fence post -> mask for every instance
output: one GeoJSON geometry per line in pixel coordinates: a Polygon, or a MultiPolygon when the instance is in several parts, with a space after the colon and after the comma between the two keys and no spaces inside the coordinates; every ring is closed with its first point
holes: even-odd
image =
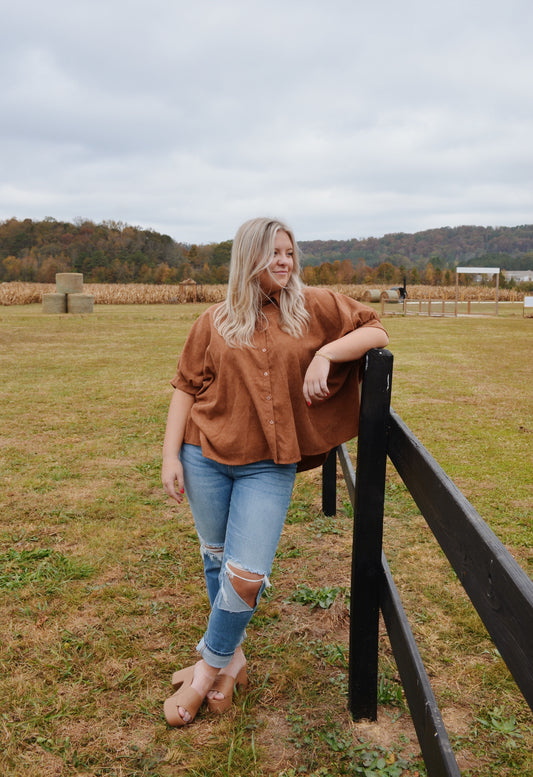
{"type": "Polygon", "coordinates": [[[350,640],[348,708],[356,720],[366,718],[375,720],[377,716],[377,684],[379,611],[380,607],[379,594],[382,565],[382,547],[383,515],[393,358],[389,350],[373,349],[366,354],[364,369],[359,426],[355,492],[350,615],[350,640]]]}

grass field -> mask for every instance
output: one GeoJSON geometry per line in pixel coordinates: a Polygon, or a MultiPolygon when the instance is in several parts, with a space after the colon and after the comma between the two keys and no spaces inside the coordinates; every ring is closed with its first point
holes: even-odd
{"type": "MultiPolygon", "coordinates": [[[[268,592],[252,625],[246,645],[251,677],[250,689],[221,721],[203,712],[187,730],[168,729],[161,711],[173,670],[194,660],[194,646],[202,632],[208,608],[190,510],[169,504],[159,482],[161,442],[176,358],[192,322],[205,305],[100,305],[88,316],[43,316],[40,305],[0,307],[1,426],[0,562],[1,774],[28,777],[64,776],[165,777],[176,775],[278,777],[356,775],[397,777],[425,773],[386,637],[381,637],[379,721],[353,724],[346,710],[347,626],[352,516],[345,492],[340,488],[338,517],[326,519],[320,510],[320,471],[299,475],[268,592]]],[[[532,481],[533,403],[533,322],[514,315],[497,318],[394,317],[386,319],[394,355],[393,405],[531,577],[533,573],[532,481]]],[[[392,467],[387,476],[385,548],[420,647],[463,774],[478,777],[531,775],[532,715],[392,467]]]]}

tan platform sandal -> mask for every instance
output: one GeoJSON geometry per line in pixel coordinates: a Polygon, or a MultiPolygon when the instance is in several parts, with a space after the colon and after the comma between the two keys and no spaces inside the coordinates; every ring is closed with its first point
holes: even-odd
{"type": "Polygon", "coordinates": [[[173,673],[173,685],[177,689],[175,693],[164,702],[164,713],[168,724],[175,727],[188,725],[192,723],[203,701],[203,697],[194,689],[191,686],[194,676],[195,664],[173,673]],[[179,713],[179,707],[185,708],[191,717],[191,721],[185,721],[179,713]]]}
{"type": "Polygon", "coordinates": [[[223,672],[219,672],[214,681],[211,690],[222,693],[224,698],[220,699],[214,699],[207,697],[206,701],[209,711],[221,714],[232,706],[234,688],[246,688],[248,683],[247,669],[245,664],[235,678],[230,675],[223,672]]]}

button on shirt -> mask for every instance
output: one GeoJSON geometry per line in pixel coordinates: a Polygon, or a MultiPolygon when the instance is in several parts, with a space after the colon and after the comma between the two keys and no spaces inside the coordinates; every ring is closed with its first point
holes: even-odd
{"type": "Polygon", "coordinates": [[[304,287],[305,305],[310,315],[308,330],[297,339],[279,329],[279,308],[275,299],[263,306],[264,319],[259,325],[254,338],[254,347],[230,348],[213,325],[213,315],[218,306],[209,307],[193,324],[179,360],[177,374],[171,382],[173,386],[196,397],[186,427],[184,442],[201,446],[204,456],[225,464],[238,465],[271,458],[279,464],[299,463],[299,470],[318,465],[332,448],[357,435],[359,410],[359,362],[332,363],[328,380],[330,398],[308,407],[303,394],[303,379],[316,350],[361,326],[383,327],[373,309],[345,296],[326,289],[304,287]]]}

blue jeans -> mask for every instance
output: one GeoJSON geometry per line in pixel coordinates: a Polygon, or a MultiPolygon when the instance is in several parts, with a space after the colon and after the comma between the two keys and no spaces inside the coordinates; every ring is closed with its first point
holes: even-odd
{"type": "Polygon", "coordinates": [[[180,455],[183,466],[185,490],[190,505],[199,539],[204,566],[205,577],[211,610],[206,631],[197,648],[208,664],[220,668],[226,666],[245,637],[245,631],[265,588],[270,585],[268,579],[290,502],[297,464],[279,465],[270,460],[235,466],[225,465],[204,457],[199,446],[183,444],[180,455]],[[236,592],[231,582],[232,571],[228,571],[228,563],[235,569],[263,576],[254,607],[250,607],[236,592]]]}

